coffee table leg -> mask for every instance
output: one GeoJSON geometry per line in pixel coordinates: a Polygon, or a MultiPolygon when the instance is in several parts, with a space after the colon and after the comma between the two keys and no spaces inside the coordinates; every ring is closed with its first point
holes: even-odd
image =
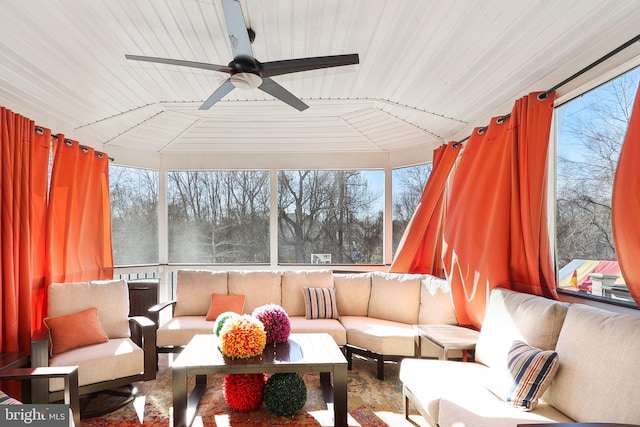
{"type": "Polygon", "coordinates": [[[342,364],[340,365],[334,366],[333,379],[334,405],[334,425],[337,427],[347,427],[347,364],[342,364]]]}
{"type": "Polygon", "coordinates": [[[187,376],[186,369],[173,367],[172,370],[172,379],[173,387],[172,385],[173,397],[173,427],[187,427],[187,376]]]}

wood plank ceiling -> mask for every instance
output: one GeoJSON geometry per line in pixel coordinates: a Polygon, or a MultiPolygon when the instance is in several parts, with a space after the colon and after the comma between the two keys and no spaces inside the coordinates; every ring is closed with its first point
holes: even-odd
{"type": "MultiPolygon", "coordinates": [[[[232,57],[220,1],[214,0],[3,0],[0,21],[0,104],[64,135],[125,159],[141,158],[140,153],[159,159],[175,156],[202,157],[229,154],[261,156],[298,155],[360,156],[367,154],[404,156],[417,162],[429,158],[434,146],[467,135],[474,126],[485,125],[492,116],[507,113],[515,99],[529,92],[548,88],[640,33],[640,2],[630,0],[241,0],[246,22],[256,33],[253,49],[257,60],[266,61],[313,56],[359,53],[361,64],[279,76],[273,79],[311,106],[302,113],[258,90],[234,90],[208,111],[198,111],[198,107],[228,75],[206,70],[125,60],[124,54],[147,55],[227,65],[232,57]]],[[[640,47],[634,46],[558,92],[564,94],[638,54],[640,47]]]]}

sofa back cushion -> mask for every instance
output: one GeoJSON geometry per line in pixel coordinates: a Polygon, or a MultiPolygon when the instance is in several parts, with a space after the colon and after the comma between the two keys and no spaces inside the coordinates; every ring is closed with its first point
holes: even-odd
{"type": "Polygon", "coordinates": [[[317,271],[284,271],[282,274],[282,306],[289,316],[305,316],[305,301],[303,293],[303,288],[310,288],[333,287],[333,278],[331,270],[319,270],[317,271]]]}
{"type": "Polygon", "coordinates": [[[372,276],[371,294],[369,302],[368,316],[379,319],[392,321],[409,324],[416,324],[418,320],[421,280],[424,276],[418,275],[374,272],[372,276]]]}
{"type": "Polygon", "coordinates": [[[559,359],[559,368],[555,378],[544,397],[547,402],[578,422],[603,422],[637,424],[640,419],[640,391],[638,384],[638,356],[640,352],[640,316],[632,314],[622,314],[580,304],[572,304],[567,313],[556,347],[559,359]]]}
{"type": "Polygon", "coordinates": [[[76,313],[93,307],[97,309],[100,324],[105,334],[110,338],[125,338],[130,336],[129,322],[128,318],[129,310],[129,295],[128,286],[124,280],[109,280],[107,281],[75,282],[71,283],[52,283],[48,289],[48,317],[56,317],[76,313]]]}
{"type": "Polygon", "coordinates": [[[336,289],[337,312],[342,316],[367,316],[370,296],[371,292],[371,273],[345,274],[333,273],[334,286],[336,289]]]}
{"type": "Polygon", "coordinates": [[[229,293],[235,295],[245,295],[244,314],[251,314],[255,308],[263,305],[272,304],[282,305],[281,288],[281,271],[239,271],[229,271],[229,293]]]}
{"type": "Polygon", "coordinates": [[[476,347],[475,360],[488,366],[501,369],[507,365],[507,354],[515,341],[523,341],[532,346],[544,350],[551,350],[555,349],[559,334],[568,308],[568,304],[533,295],[500,288],[496,288],[492,291],[484,320],[476,347]]]}
{"type": "Polygon", "coordinates": [[[444,324],[457,325],[458,321],[455,312],[449,284],[446,279],[439,278],[431,275],[426,275],[421,281],[420,303],[418,323],[423,324],[444,324]]]}
{"type": "Polygon", "coordinates": [[[176,304],[174,312],[174,316],[205,316],[209,309],[213,293],[222,294],[228,294],[227,275],[227,271],[189,270],[179,270],[177,274],[176,295],[176,304]]]}

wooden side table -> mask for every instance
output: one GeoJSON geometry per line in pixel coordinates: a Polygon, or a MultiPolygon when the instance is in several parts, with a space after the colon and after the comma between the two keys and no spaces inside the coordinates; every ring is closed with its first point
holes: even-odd
{"type": "Polygon", "coordinates": [[[462,350],[463,354],[463,361],[467,361],[467,354],[468,350],[474,350],[479,336],[479,332],[473,329],[451,325],[413,325],[416,331],[415,342],[415,351],[418,358],[422,357],[422,339],[426,339],[433,343],[442,349],[442,353],[439,358],[441,360],[448,360],[448,350],[462,350]]]}

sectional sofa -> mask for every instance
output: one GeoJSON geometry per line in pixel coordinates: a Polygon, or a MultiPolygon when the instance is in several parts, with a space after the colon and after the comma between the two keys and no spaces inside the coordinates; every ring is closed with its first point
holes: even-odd
{"type": "MultiPolygon", "coordinates": [[[[349,363],[353,354],[358,354],[378,361],[378,378],[384,379],[384,361],[415,356],[413,324],[457,324],[447,282],[434,276],[375,272],[358,274],[340,274],[327,270],[291,271],[238,271],[180,270],[177,274],[175,299],[156,305],[150,309],[149,316],[157,325],[157,352],[178,352],[195,334],[212,333],[215,317],[206,318],[218,295],[241,295],[245,297],[243,313],[251,314],[255,308],[269,304],[279,304],[289,316],[293,333],[325,332],[331,334],[337,345],[344,348],[349,363]],[[305,296],[305,288],[313,290],[320,288],[327,289],[327,304],[335,304],[317,312],[309,308],[309,300],[305,296]],[[162,320],[162,313],[171,310],[168,320],[162,320]]],[[[440,353],[436,346],[422,345],[422,356],[435,357],[440,353]]]]}
{"type": "Polygon", "coordinates": [[[433,360],[404,359],[401,363],[400,375],[405,401],[405,417],[411,407],[416,408],[432,426],[514,427],[518,424],[568,422],[604,422],[640,425],[640,406],[634,403],[640,401],[640,373],[637,360],[640,353],[640,316],[616,313],[580,304],[569,304],[502,289],[495,289],[491,294],[484,323],[481,329],[473,363],[433,360]]]}

